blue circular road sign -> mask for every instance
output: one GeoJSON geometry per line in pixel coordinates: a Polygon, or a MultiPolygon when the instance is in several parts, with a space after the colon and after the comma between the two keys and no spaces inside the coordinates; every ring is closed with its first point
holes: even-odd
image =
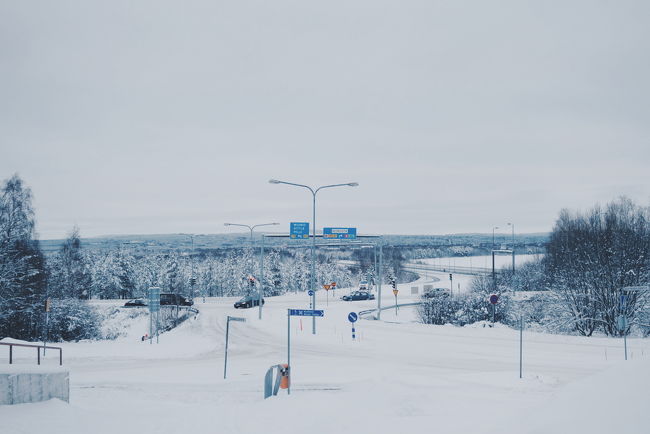
{"type": "Polygon", "coordinates": [[[309,296],[313,296],[314,295],[314,291],[312,290],[308,290],[308,294],[309,296]]]}
{"type": "Polygon", "coordinates": [[[495,304],[497,304],[499,299],[498,295],[494,294],[492,294],[489,298],[489,302],[494,305],[495,304]]]}
{"type": "Polygon", "coordinates": [[[354,312],[350,312],[348,315],[348,320],[352,323],[356,322],[358,319],[358,314],[354,312]]]}

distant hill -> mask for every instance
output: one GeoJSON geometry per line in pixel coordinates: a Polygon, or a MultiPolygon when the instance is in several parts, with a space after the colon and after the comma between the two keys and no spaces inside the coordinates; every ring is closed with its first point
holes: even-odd
{"type": "MultiPolygon", "coordinates": [[[[178,250],[189,250],[192,246],[190,234],[158,234],[156,235],[114,235],[86,238],[81,238],[84,248],[94,250],[103,250],[119,248],[156,251],[178,250]]],[[[384,245],[407,247],[462,246],[485,247],[492,247],[492,234],[485,234],[471,233],[469,234],[423,235],[387,235],[383,236],[384,245]]],[[[249,233],[233,233],[231,234],[193,234],[195,251],[204,250],[239,248],[249,245],[249,233]]],[[[537,246],[541,247],[547,242],[549,233],[533,233],[531,234],[515,234],[515,245],[537,246]]],[[[56,252],[62,246],[64,239],[57,240],[41,240],[41,248],[46,253],[56,252]]],[[[287,243],[292,245],[309,244],[308,240],[292,240],[280,238],[267,238],[265,242],[268,246],[279,245],[287,243]]],[[[512,238],[508,235],[500,234],[495,239],[495,244],[510,243],[512,238]]],[[[259,245],[259,234],[256,234],[255,243],[259,245]]]]}

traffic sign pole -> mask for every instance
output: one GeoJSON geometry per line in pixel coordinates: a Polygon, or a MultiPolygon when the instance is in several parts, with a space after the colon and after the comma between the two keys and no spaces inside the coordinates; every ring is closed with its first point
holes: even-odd
{"type": "Polygon", "coordinates": [[[356,337],[355,331],[355,327],[354,325],[355,323],[358,319],[358,314],[355,312],[350,312],[348,315],[348,320],[350,321],[352,328],[352,340],[354,341],[356,337]]]}
{"type": "MultiPolygon", "coordinates": [[[[291,350],[290,341],[290,327],[291,309],[288,309],[287,322],[287,366],[289,370],[290,373],[291,371],[291,366],[290,355],[291,353],[290,348],[291,350]]],[[[291,379],[289,379],[289,381],[287,389],[288,395],[290,395],[291,383],[291,379]]]]}
{"type": "Polygon", "coordinates": [[[224,379],[226,379],[227,367],[228,348],[229,338],[229,325],[230,321],[246,322],[246,319],[242,317],[235,317],[227,316],[226,337],[225,347],[224,360],[224,379]]]}

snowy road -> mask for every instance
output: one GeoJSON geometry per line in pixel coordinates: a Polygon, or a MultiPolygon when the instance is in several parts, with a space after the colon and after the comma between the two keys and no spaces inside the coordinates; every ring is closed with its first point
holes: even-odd
{"type": "MultiPolygon", "coordinates": [[[[622,363],[622,343],[619,339],[567,337],[525,332],[524,379],[518,379],[518,332],[509,328],[429,326],[414,323],[414,308],[383,311],[382,321],[362,320],[357,323],[358,340],[353,343],[346,313],[376,307],[376,302],[345,302],[331,298],[327,306],[325,291],[318,291],[318,308],[325,309],[325,318],[318,319],[316,336],[311,334],[311,319],[292,318],[292,395],[262,400],[262,380],[267,367],[286,361],[287,308],[308,308],[308,297],[302,293],[267,299],[263,321],[257,319],[257,309],[239,310],[232,308],[233,299],[212,299],[198,304],[200,315],[160,338],[160,344],[143,343],[137,338],[146,331],[145,320],[135,326],[129,337],[110,342],[63,344],[66,364],[71,373],[71,404],[55,402],[0,407],[3,433],[116,433],[178,433],[182,432],[255,433],[269,432],[298,433],[366,432],[391,433],[431,428],[430,432],[465,433],[587,432],[578,428],[559,432],[543,414],[558,414],[558,422],[579,424],[566,409],[555,404],[574,395],[577,416],[587,405],[600,406],[594,388],[605,394],[628,382],[619,405],[608,400],[607,412],[595,412],[593,418],[606,417],[612,406],[633,407],[650,385],[648,356],[650,349],[647,340],[628,340],[632,362],[622,363]],[[228,380],[223,379],[223,346],[226,315],[246,316],[247,323],[231,323],[228,380]]],[[[646,411],[628,416],[628,429],[619,432],[638,433],[649,421],[646,411]]],[[[393,300],[389,287],[383,290],[387,304],[393,300]]],[[[608,427],[604,421],[594,428],[608,427]]],[[[405,294],[412,283],[401,288],[405,294]]],[[[409,301],[407,294],[399,302],[409,301]]]]}

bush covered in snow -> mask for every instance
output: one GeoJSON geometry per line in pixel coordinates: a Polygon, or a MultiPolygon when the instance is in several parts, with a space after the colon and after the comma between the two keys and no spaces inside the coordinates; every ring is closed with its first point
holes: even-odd
{"type": "Polygon", "coordinates": [[[49,312],[48,329],[48,340],[56,342],[59,341],[76,341],[84,339],[97,339],[101,338],[100,327],[100,317],[93,307],[87,304],[87,302],[71,298],[66,299],[56,299],[52,300],[51,311],[49,312]]]}

